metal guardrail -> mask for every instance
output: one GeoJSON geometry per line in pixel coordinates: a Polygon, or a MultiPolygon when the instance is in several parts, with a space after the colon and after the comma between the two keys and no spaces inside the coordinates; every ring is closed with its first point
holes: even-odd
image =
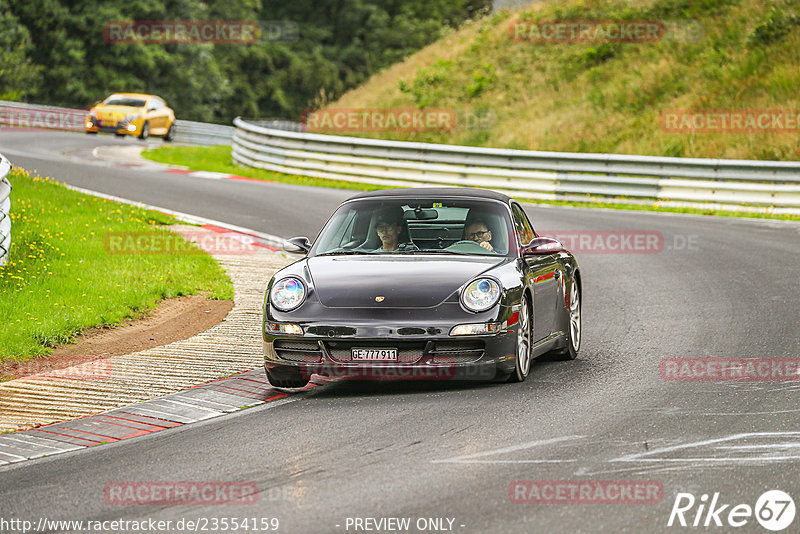
{"type": "Polygon", "coordinates": [[[489,188],[532,199],[605,202],[614,201],[632,204],[652,204],[800,214],[800,162],[754,161],[532,151],[392,141],[285,131],[266,127],[236,117],[232,152],[235,163],[286,173],[344,180],[388,184],[436,184],[489,188]]]}
{"type": "Polygon", "coordinates": [[[176,120],[175,127],[176,129],[175,142],[192,145],[231,145],[235,128],[231,126],[183,120],[176,120]]]}
{"type": "Polygon", "coordinates": [[[243,119],[246,123],[256,125],[265,128],[288,131],[303,132],[307,131],[306,125],[301,122],[292,121],[284,119],[243,119]]]}
{"type": "Polygon", "coordinates": [[[71,131],[85,131],[85,123],[88,111],[79,109],[56,107],[0,100],[0,130],[38,128],[71,131]]]}
{"type": "Polygon", "coordinates": [[[11,203],[10,196],[12,187],[8,179],[8,175],[12,167],[9,161],[0,153],[0,266],[5,265],[8,260],[9,253],[11,245],[11,219],[10,215],[11,203]]]}
{"type": "MultiPolygon", "coordinates": [[[[37,128],[81,132],[85,132],[85,122],[88,114],[87,110],[47,106],[16,102],[0,101],[0,130],[37,128]]],[[[231,144],[234,131],[233,126],[182,120],[178,119],[175,124],[176,130],[175,142],[192,145],[204,145],[231,144]]]]}

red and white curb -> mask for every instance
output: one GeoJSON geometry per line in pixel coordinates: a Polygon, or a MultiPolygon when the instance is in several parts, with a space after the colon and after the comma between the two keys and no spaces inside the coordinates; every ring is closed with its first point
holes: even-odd
{"type": "Polygon", "coordinates": [[[229,180],[262,183],[271,183],[271,181],[247,177],[231,174],[208,171],[196,171],[172,168],[168,169],[165,169],[164,172],[175,174],[181,174],[196,178],[208,179],[211,180],[229,180]]]}
{"type": "MultiPolygon", "coordinates": [[[[0,466],[71,451],[104,443],[129,439],[202,420],[209,419],[255,406],[284,399],[288,400],[297,392],[306,391],[320,385],[313,382],[301,390],[290,392],[273,388],[268,382],[263,367],[226,378],[195,386],[185,390],[93,415],[22,431],[0,435],[0,466]]],[[[212,231],[239,236],[251,243],[275,251],[284,240],[277,236],[225,223],[72,186],[64,185],[70,189],[101,198],[161,212],[212,231]]]]}
{"type": "Polygon", "coordinates": [[[0,436],[0,466],[73,451],[106,443],[121,441],[212,418],[292,397],[321,385],[313,382],[294,393],[272,388],[266,378],[264,368],[260,368],[154,399],[82,418],[0,436]]]}

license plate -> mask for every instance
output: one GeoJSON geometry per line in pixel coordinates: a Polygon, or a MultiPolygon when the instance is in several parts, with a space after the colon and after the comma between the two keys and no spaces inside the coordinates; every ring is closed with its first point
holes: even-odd
{"type": "Polygon", "coordinates": [[[397,349],[395,348],[382,349],[360,348],[351,348],[351,360],[368,361],[397,361],[397,349]]]}

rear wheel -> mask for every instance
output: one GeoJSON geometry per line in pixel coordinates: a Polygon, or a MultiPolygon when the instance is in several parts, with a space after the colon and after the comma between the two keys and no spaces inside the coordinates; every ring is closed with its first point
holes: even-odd
{"type": "Polygon", "coordinates": [[[148,122],[144,122],[141,132],[138,138],[142,140],[146,140],[149,136],[149,124],[148,122]]]}
{"type": "Polygon", "coordinates": [[[572,360],[576,358],[580,348],[582,331],[581,310],[581,298],[579,286],[576,277],[573,277],[570,285],[570,289],[568,295],[567,310],[569,317],[569,322],[567,332],[566,347],[558,352],[554,352],[554,356],[559,359],[566,360],[572,360]]]}
{"type": "Polygon", "coordinates": [[[286,388],[301,388],[307,385],[309,381],[309,377],[304,377],[299,370],[291,369],[282,369],[275,368],[271,369],[266,369],[266,375],[271,385],[275,387],[286,388]]]}
{"type": "Polygon", "coordinates": [[[532,339],[531,317],[529,299],[525,293],[520,303],[518,324],[517,349],[515,369],[511,374],[509,378],[509,382],[521,382],[525,380],[530,372],[532,357],[531,341],[532,339]]]}

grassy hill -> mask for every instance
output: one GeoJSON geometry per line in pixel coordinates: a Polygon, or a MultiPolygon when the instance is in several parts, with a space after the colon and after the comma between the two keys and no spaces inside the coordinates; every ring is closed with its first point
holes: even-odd
{"type": "Polygon", "coordinates": [[[385,138],[455,144],[560,151],[625,153],[694,157],[800,160],[800,125],[789,132],[765,132],[751,133],[668,131],[661,125],[665,112],[673,110],[705,111],[782,110],[800,111],[800,2],[780,0],[662,0],[648,1],[566,0],[536,3],[515,12],[501,12],[470,23],[396,65],[373,76],[364,85],[345,94],[329,108],[444,108],[456,110],[458,125],[454,130],[419,132],[385,132],[360,134],[385,138]],[[511,39],[510,25],[522,21],[527,24],[556,20],[650,20],[663,24],[664,32],[656,42],[535,42],[511,39]]]}

